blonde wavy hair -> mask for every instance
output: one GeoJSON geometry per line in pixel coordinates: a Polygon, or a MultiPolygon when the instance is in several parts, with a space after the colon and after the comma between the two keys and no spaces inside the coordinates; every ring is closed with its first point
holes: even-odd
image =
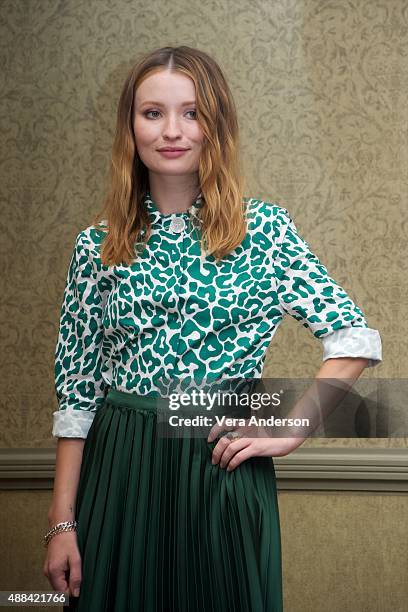
{"type": "Polygon", "coordinates": [[[168,70],[186,75],[194,81],[196,96],[196,117],[204,135],[202,151],[199,162],[199,182],[203,200],[202,206],[198,209],[201,251],[213,256],[218,261],[237,247],[244,239],[247,231],[244,198],[245,179],[241,163],[237,114],[232,94],[218,64],[205,52],[186,46],[160,48],[144,55],[131,69],[124,83],[118,104],[116,128],[112,151],[109,189],[102,208],[93,219],[93,224],[106,232],[101,247],[101,261],[103,265],[131,264],[136,257],[135,244],[144,245],[151,235],[151,225],[144,198],[149,189],[148,170],[138,155],[135,143],[133,124],[135,91],[146,77],[160,70],[168,70]],[[106,229],[101,227],[107,221],[106,229]]]}

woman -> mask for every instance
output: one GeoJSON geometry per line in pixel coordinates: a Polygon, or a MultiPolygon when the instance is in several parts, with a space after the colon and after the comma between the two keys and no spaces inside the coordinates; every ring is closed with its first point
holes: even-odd
{"type": "Polygon", "coordinates": [[[60,409],[54,413],[53,435],[58,438],[54,493],[49,515],[48,551],[43,570],[55,589],[71,594],[70,609],[93,611],[279,611],[283,609],[279,518],[273,457],[288,454],[302,443],[304,438],[261,438],[220,434],[219,428],[213,427],[208,438],[158,436],[158,409],[177,383],[190,390],[206,381],[260,378],[266,351],[284,315],[289,312],[323,342],[324,360],[319,376],[357,378],[365,367],[381,362],[381,343],[378,331],[369,328],[362,312],[332,278],[299,235],[287,209],[243,196],[236,111],[230,91],[218,64],[204,52],[184,46],[162,48],[146,55],[131,69],[121,93],[112,159],[111,191],[93,225],[78,233],[68,273],[55,358],[56,391],[60,409]]]}

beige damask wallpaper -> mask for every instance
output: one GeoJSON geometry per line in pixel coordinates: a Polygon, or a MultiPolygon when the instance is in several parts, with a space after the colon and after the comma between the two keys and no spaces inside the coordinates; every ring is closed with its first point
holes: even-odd
{"type": "MultiPolygon", "coordinates": [[[[249,196],[281,204],[292,214],[298,229],[334,277],[363,309],[371,327],[379,329],[383,342],[383,364],[364,373],[363,379],[407,377],[408,366],[407,269],[408,117],[408,4],[403,0],[171,0],[0,0],[0,179],[1,213],[0,219],[2,267],[0,298],[1,349],[0,354],[0,449],[53,447],[52,414],[56,407],[53,384],[53,357],[58,329],[58,319],[68,264],[77,233],[88,225],[104,194],[120,86],[131,64],[141,52],[167,45],[187,44],[207,51],[218,60],[230,83],[238,109],[249,196]]],[[[285,609],[291,612],[391,612],[406,612],[407,591],[406,502],[406,494],[300,491],[279,491],[282,530],[285,609]]],[[[45,554],[40,540],[47,529],[51,489],[0,491],[1,538],[0,589],[50,589],[42,570],[45,554]]],[[[313,377],[321,364],[321,345],[307,330],[287,316],[267,354],[265,377],[313,377]]],[[[407,438],[388,440],[322,440],[304,445],[407,447],[407,438]]]]}
{"type": "MultiPolygon", "coordinates": [[[[92,215],[99,207],[104,193],[120,87],[129,67],[141,52],[165,45],[187,44],[204,50],[216,57],[229,80],[238,108],[249,195],[287,207],[302,234],[330,272],[364,310],[370,326],[379,329],[383,342],[383,364],[364,372],[364,377],[400,378],[407,375],[407,260],[408,62],[405,54],[408,40],[408,6],[403,0],[381,2],[300,0],[192,3],[183,0],[143,2],[132,0],[4,0],[0,3],[1,81],[0,117],[2,138],[0,160],[2,283],[0,311],[2,329],[0,433],[0,447],[47,447],[57,442],[51,437],[52,413],[56,408],[53,384],[53,354],[57,337],[59,312],[69,260],[77,232],[90,224],[92,215]]],[[[313,377],[321,364],[321,345],[307,330],[287,316],[268,352],[264,376],[313,377]]],[[[389,441],[323,440],[321,444],[399,446],[408,443],[402,438],[389,441]]]]}

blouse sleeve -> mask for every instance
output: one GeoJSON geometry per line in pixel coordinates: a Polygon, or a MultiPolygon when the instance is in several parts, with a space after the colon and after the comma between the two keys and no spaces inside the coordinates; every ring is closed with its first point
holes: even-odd
{"type": "Polygon", "coordinates": [[[57,437],[70,437],[86,438],[96,412],[103,403],[107,389],[101,374],[101,349],[103,337],[102,315],[103,311],[101,296],[98,291],[96,277],[89,251],[84,244],[84,236],[82,232],[77,236],[69,267],[60,315],[59,331],[55,354],[55,388],[59,409],[53,413],[53,423],[52,436],[57,437]]]}
{"type": "Polygon", "coordinates": [[[368,359],[367,367],[373,367],[382,361],[382,346],[379,330],[369,328],[362,311],[352,300],[345,290],[330,277],[326,268],[310,249],[308,244],[298,233],[295,225],[286,209],[282,209],[283,220],[279,227],[274,258],[274,266],[278,297],[282,309],[308,328],[315,337],[322,340],[323,352],[323,360],[340,357],[363,357],[368,359]]]}

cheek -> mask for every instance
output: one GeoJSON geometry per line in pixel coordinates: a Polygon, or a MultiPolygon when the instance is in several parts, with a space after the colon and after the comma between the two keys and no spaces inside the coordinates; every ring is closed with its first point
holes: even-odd
{"type": "Polygon", "coordinates": [[[135,138],[137,145],[141,146],[146,145],[154,141],[157,136],[157,129],[153,126],[143,121],[138,121],[136,120],[134,124],[134,130],[135,138]]]}
{"type": "Polygon", "coordinates": [[[190,136],[191,139],[195,141],[198,145],[202,145],[204,140],[204,134],[201,128],[198,123],[194,123],[191,127],[190,136]]]}

